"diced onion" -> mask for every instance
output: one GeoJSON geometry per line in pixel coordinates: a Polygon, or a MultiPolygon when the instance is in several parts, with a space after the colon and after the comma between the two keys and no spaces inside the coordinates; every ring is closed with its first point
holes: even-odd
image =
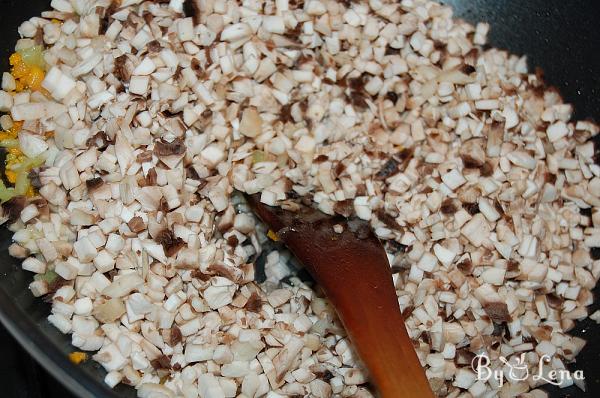
{"type": "Polygon", "coordinates": [[[38,167],[44,164],[45,162],[45,156],[46,155],[42,154],[33,158],[28,158],[16,166],[15,171],[17,171],[21,170],[27,172],[34,168],[38,167]]]}
{"type": "Polygon", "coordinates": [[[45,68],[44,53],[44,47],[39,45],[34,45],[34,46],[22,49],[20,49],[17,51],[21,56],[24,62],[29,66],[37,66],[43,69],[45,68]]]}
{"type": "Polygon", "coordinates": [[[263,162],[268,160],[267,155],[264,151],[259,150],[255,150],[252,155],[252,162],[253,164],[263,162]]]}
{"type": "Polygon", "coordinates": [[[18,195],[25,195],[29,189],[30,187],[30,182],[28,178],[28,172],[24,170],[20,170],[17,174],[15,186],[15,193],[18,195]]]}
{"type": "Polygon", "coordinates": [[[48,270],[43,274],[38,274],[34,275],[34,280],[39,281],[39,280],[44,281],[50,284],[54,282],[58,276],[56,272],[52,270],[48,270]]]}
{"type": "Polygon", "coordinates": [[[0,140],[0,146],[6,148],[18,148],[19,146],[19,141],[16,139],[12,139],[8,138],[6,139],[0,140]]]}
{"type": "Polygon", "coordinates": [[[13,188],[7,188],[1,180],[0,181],[0,202],[4,203],[13,197],[16,196],[15,189],[13,188]]]}

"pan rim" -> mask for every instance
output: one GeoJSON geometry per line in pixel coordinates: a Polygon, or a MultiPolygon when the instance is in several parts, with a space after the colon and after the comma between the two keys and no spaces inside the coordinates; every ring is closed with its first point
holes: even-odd
{"type": "Polygon", "coordinates": [[[0,321],[13,338],[47,371],[57,380],[58,380],[74,394],[82,398],[96,398],[101,397],[118,398],[119,396],[115,391],[100,383],[86,372],[71,362],[39,327],[28,317],[24,310],[19,307],[4,289],[0,289],[0,321]]]}

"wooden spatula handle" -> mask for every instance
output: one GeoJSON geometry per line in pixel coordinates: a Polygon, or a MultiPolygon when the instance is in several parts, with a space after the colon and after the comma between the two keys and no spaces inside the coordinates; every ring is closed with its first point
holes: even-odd
{"type": "Polygon", "coordinates": [[[334,306],[360,357],[367,367],[371,377],[383,398],[429,398],[434,396],[407,332],[401,315],[386,253],[377,238],[365,222],[347,222],[317,213],[291,214],[280,209],[266,206],[260,203],[257,198],[249,199],[256,212],[278,235],[322,287],[334,306]],[[343,233],[334,233],[333,226],[338,223],[344,227],[343,233]]]}

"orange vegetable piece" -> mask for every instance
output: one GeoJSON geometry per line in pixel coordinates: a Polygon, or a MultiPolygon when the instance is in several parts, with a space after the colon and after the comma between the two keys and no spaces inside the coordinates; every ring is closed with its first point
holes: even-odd
{"type": "Polygon", "coordinates": [[[11,184],[15,184],[16,182],[16,174],[14,171],[10,170],[5,170],[5,174],[7,179],[11,184]]]}
{"type": "Polygon", "coordinates": [[[77,365],[87,360],[88,355],[86,353],[82,352],[74,351],[76,352],[71,352],[69,355],[69,360],[73,363],[77,365]]]}
{"type": "Polygon", "coordinates": [[[30,67],[29,73],[26,77],[26,85],[32,90],[36,91],[42,89],[41,85],[44,79],[45,74],[43,70],[36,66],[32,66],[34,67],[30,67]]]}
{"type": "Polygon", "coordinates": [[[274,231],[270,230],[269,230],[267,234],[267,237],[274,241],[279,241],[279,239],[274,231]]]}
{"type": "Polygon", "coordinates": [[[11,66],[14,66],[18,64],[23,62],[22,60],[22,56],[18,53],[13,53],[9,58],[9,62],[11,66]]]}

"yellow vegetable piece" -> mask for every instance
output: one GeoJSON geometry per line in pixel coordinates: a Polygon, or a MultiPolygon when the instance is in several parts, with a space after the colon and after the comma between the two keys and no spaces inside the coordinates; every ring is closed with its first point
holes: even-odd
{"type": "Polygon", "coordinates": [[[0,202],[4,202],[10,199],[15,196],[14,188],[7,188],[4,184],[0,178],[0,202]]]}
{"type": "Polygon", "coordinates": [[[88,356],[87,354],[83,352],[79,352],[75,351],[76,352],[71,352],[68,356],[70,361],[75,364],[77,365],[87,360],[88,356]]]}
{"type": "MultiPolygon", "coordinates": [[[[28,159],[22,152],[18,146],[18,142],[17,140],[18,134],[23,124],[22,122],[15,122],[12,128],[6,131],[0,133],[0,146],[4,146],[6,148],[5,169],[4,173],[8,182],[12,184],[16,184],[18,179],[18,171],[17,169],[22,163],[27,161],[28,159]]],[[[31,188],[29,182],[24,181],[21,176],[20,189],[25,193],[30,192],[31,188]]]]}
{"type": "MultiPolygon", "coordinates": [[[[7,188],[2,182],[0,189],[0,200],[5,201],[16,195],[24,195],[32,197],[36,194],[29,180],[29,170],[44,163],[44,157],[38,157],[31,159],[25,156],[19,147],[18,135],[24,122],[15,122],[9,130],[0,133],[0,145],[6,149],[5,172],[6,180],[15,186],[7,188]]],[[[9,57],[9,62],[12,67],[11,72],[16,82],[16,93],[26,90],[39,91],[44,94],[48,92],[41,86],[45,76],[45,63],[43,55],[44,50],[43,46],[35,46],[20,50],[9,57]]]]}
{"type": "Polygon", "coordinates": [[[253,164],[263,162],[268,160],[268,158],[267,154],[263,151],[259,150],[255,150],[252,155],[252,162],[253,164]]]}
{"type": "Polygon", "coordinates": [[[45,162],[45,156],[46,155],[42,154],[38,156],[33,158],[29,158],[24,156],[19,167],[20,170],[29,171],[33,168],[40,166],[45,162]]]}
{"type": "Polygon", "coordinates": [[[16,93],[28,89],[35,91],[43,90],[41,86],[45,76],[44,68],[45,64],[43,57],[43,46],[35,46],[28,49],[20,50],[20,52],[12,54],[9,59],[9,62],[12,67],[11,73],[16,81],[16,93]]]}
{"type": "Polygon", "coordinates": [[[17,139],[13,138],[8,138],[4,139],[0,139],[0,147],[3,147],[13,149],[18,149],[19,143],[19,142],[17,139]]]}
{"type": "Polygon", "coordinates": [[[274,241],[279,241],[279,239],[277,235],[274,231],[270,230],[269,230],[267,234],[267,237],[274,241]]]}
{"type": "Polygon", "coordinates": [[[17,122],[13,122],[13,127],[9,130],[8,131],[11,135],[12,133],[15,138],[21,129],[22,127],[24,122],[22,121],[15,121],[17,122]]]}
{"type": "Polygon", "coordinates": [[[13,53],[9,58],[9,62],[11,66],[14,66],[20,63],[22,63],[22,56],[18,53],[13,53]]]}
{"type": "Polygon", "coordinates": [[[5,170],[5,174],[7,179],[11,184],[15,184],[16,183],[16,179],[17,177],[15,172],[10,170],[5,170]]]}
{"type": "Polygon", "coordinates": [[[17,175],[15,186],[15,192],[19,195],[26,195],[29,190],[31,186],[29,179],[29,169],[21,167],[16,171],[17,175]]]}
{"type": "Polygon", "coordinates": [[[44,71],[40,67],[36,66],[31,66],[29,73],[26,78],[25,81],[28,87],[32,90],[36,91],[42,89],[41,85],[44,79],[45,75],[44,71]]]}
{"type": "Polygon", "coordinates": [[[23,77],[27,75],[29,68],[25,63],[22,58],[20,54],[16,53],[10,56],[9,62],[13,66],[12,71],[13,76],[17,79],[21,79],[23,77]]]}

